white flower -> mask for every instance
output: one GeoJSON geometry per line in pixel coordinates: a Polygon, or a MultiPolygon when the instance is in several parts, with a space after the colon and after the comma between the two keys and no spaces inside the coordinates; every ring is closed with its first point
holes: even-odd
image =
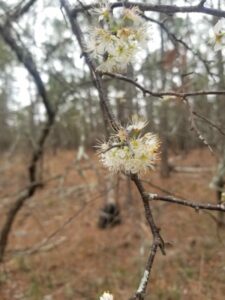
{"type": "Polygon", "coordinates": [[[101,21],[106,20],[107,22],[110,18],[110,14],[111,6],[108,0],[100,0],[99,3],[99,7],[95,8],[92,10],[95,14],[99,15],[99,16],[98,20],[101,21]]]}
{"type": "Polygon", "coordinates": [[[90,38],[88,42],[87,50],[95,59],[99,59],[102,61],[98,67],[97,70],[104,72],[121,72],[126,71],[127,67],[131,62],[139,49],[139,46],[144,44],[147,40],[148,36],[146,22],[140,15],[138,8],[134,7],[130,9],[126,8],[123,8],[123,14],[116,18],[112,14],[110,4],[106,1],[101,1],[99,8],[94,11],[100,15],[99,20],[102,20],[101,27],[94,28],[90,33],[90,38]]]}
{"type": "Polygon", "coordinates": [[[99,146],[99,155],[103,165],[113,172],[123,172],[128,174],[132,173],[135,174],[142,173],[146,172],[149,168],[153,169],[156,161],[158,157],[159,141],[156,135],[149,132],[141,136],[141,130],[145,127],[147,123],[143,121],[136,121],[136,123],[133,123],[125,128],[120,129],[117,134],[111,136],[108,143],[104,143],[99,146]]]}
{"type": "Polygon", "coordinates": [[[113,295],[107,292],[104,292],[102,296],[101,295],[100,300],[113,300],[113,295]]]}
{"type": "Polygon", "coordinates": [[[88,51],[93,52],[96,54],[95,56],[99,55],[103,57],[106,52],[110,53],[114,52],[117,45],[118,44],[117,37],[107,30],[98,27],[93,29],[90,35],[90,39],[87,49],[88,47],[88,51]]]}
{"type": "Polygon", "coordinates": [[[147,123],[146,121],[138,119],[135,115],[132,119],[132,123],[126,127],[126,129],[130,134],[133,130],[133,132],[138,133],[146,127],[147,123]]]}
{"type": "Polygon", "coordinates": [[[146,46],[147,42],[149,38],[150,33],[148,32],[150,31],[149,28],[145,22],[144,24],[137,29],[136,30],[134,33],[135,38],[138,44],[140,44],[142,46],[146,46]]]}
{"type": "Polygon", "coordinates": [[[220,19],[215,25],[213,29],[214,31],[215,37],[215,41],[214,50],[217,51],[222,49],[224,41],[225,35],[225,21],[224,19],[220,19]]]}
{"type": "Polygon", "coordinates": [[[103,72],[116,72],[118,71],[117,66],[117,62],[115,57],[111,55],[108,54],[107,58],[97,67],[97,70],[103,72]]]}
{"type": "MultiPolygon", "coordinates": [[[[111,47],[111,49],[108,48],[107,55],[105,55],[105,58],[103,62],[98,66],[97,70],[101,71],[102,72],[121,72],[126,71],[128,64],[132,61],[134,54],[135,50],[136,52],[135,45],[133,47],[132,44],[128,45],[119,40],[115,40],[114,47],[111,47]]],[[[108,46],[109,48],[109,43],[108,46]]]]}
{"type": "Polygon", "coordinates": [[[132,26],[133,25],[138,27],[143,24],[144,20],[140,15],[141,12],[138,7],[135,6],[131,8],[125,8],[123,14],[123,18],[125,21],[132,22],[132,26]]]}

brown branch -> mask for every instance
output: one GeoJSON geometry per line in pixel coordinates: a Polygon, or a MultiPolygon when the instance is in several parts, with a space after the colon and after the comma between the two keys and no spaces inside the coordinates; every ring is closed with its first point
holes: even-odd
{"type": "Polygon", "coordinates": [[[200,131],[196,123],[195,119],[195,115],[193,114],[193,110],[192,106],[186,98],[183,98],[183,99],[187,106],[189,111],[191,127],[191,130],[194,130],[196,133],[199,140],[201,141],[207,146],[209,150],[212,154],[214,153],[212,148],[208,141],[206,139],[200,131]]]}
{"type": "Polygon", "coordinates": [[[31,55],[27,49],[16,40],[13,36],[10,24],[8,21],[6,26],[0,25],[0,33],[5,42],[12,50],[16,55],[18,59],[24,66],[32,77],[39,93],[41,97],[46,110],[47,116],[47,120],[45,125],[37,142],[37,147],[34,149],[28,169],[29,181],[29,186],[26,191],[19,196],[8,211],[5,222],[2,227],[0,235],[0,262],[2,262],[4,257],[5,252],[7,245],[9,235],[13,224],[18,213],[23,206],[26,200],[32,197],[40,185],[37,184],[36,171],[38,162],[42,156],[45,142],[48,136],[55,119],[55,112],[51,105],[43,82],[31,55]]]}
{"type": "Polygon", "coordinates": [[[25,45],[19,45],[19,43],[13,36],[12,28],[8,22],[7,22],[5,26],[4,26],[0,24],[0,35],[1,35],[5,42],[12,50],[16,55],[18,59],[25,67],[31,76],[32,76],[35,83],[38,91],[43,101],[43,103],[46,109],[48,116],[50,120],[54,118],[54,112],[49,101],[47,97],[47,93],[45,89],[44,84],[40,76],[34,61],[31,55],[28,50],[23,46],[25,45]]]}
{"type": "Polygon", "coordinates": [[[214,95],[225,95],[225,90],[220,90],[214,91],[210,90],[202,91],[193,91],[184,93],[180,92],[171,91],[159,92],[155,92],[148,89],[147,89],[136,81],[131,78],[125,76],[120,74],[108,72],[103,72],[102,75],[111,76],[109,77],[115,78],[120,80],[125,81],[132,84],[142,91],[144,95],[148,94],[154,97],[162,98],[165,96],[171,96],[176,97],[181,99],[189,97],[201,96],[214,95]]]}
{"type": "Polygon", "coordinates": [[[172,192],[167,190],[156,184],[151,181],[142,179],[141,182],[150,186],[160,191],[161,192],[165,193],[171,196],[173,196],[182,198],[184,197],[182,197],[176,193],[176,195],[172,190],[172,192]]]}
{"type": "Polygon", "coordinates": [[[24,1],[23,1],[20,3],[13,9],[14,11],[13,13],[9,15],[9,16],[11,20],[11,21],[15,21],[29,11],[29,10],[37,0],[29,0],[29,1],[22,6],[22,5],[24,1]]]}
{"type": "Polygon", "coordinates": [[[198,5],[198,6],[203,7],[206,1],[207,0],[201,0],[199,4],[198,5]]]}
{"type": "Polygon", "coordinates": [[[143,92],[144,96],[148,94],[154,97],[162,98],[166,96],[170,96],[175,97],[178,99],[185,100],[189,108],[189,113],[190,111],[192,129],[194,129],[197,134],[199,139],[203,141],[203,142],[209,149],[212,153],[214,153],[213,152],[212,148],[204,137],[203,137],[194,121],[194,115],[197,116],[205,121],[215,128],[223,135],[225,135],[221,128],[220,128],[211,121],[197,113],[197,112],[193,111],[187,100],[187,97],[193,96],[192,97],[205,95],[225,95],[225,90],[217,91],[196,91],[184,93],[172,92],[154,92],[145,88],[136,81],[131,78],[125,76],[120,74],[113,73],[107,72],[105,72],[101,75],[106,75],[111,77],[114,78],[125,81],[132,84],[143,92]]]}
{"type": "Polygon", "coordinates": [[[1,14],[0,17],[4,17],[8,19],[8,21],[14,21],[19,17],[28,12],[29,10],[32,6],[37,0],[29,0],[26,4],[26,0],[21,0],[20,2],[13,7],[11,8],[8,7],[6,3],[3,2],[3,3],[0,2],[1,5],[2,3],[1,7],[4,11],[4,14],[1,14]],[[24,3],[25,1],[25,5],[24,3]]]}
{"type": "Polygon", "coordinates": [[[99,95],[100,103],[103,114],[105,124],[105,128],[107,128],[108,120],[110,121],[110,124],[115,131],[118,130],[118,126],[116,122],[115,118],[109,107],[109,101],[103,87],[103,85],[101,77],[96,71],[96,67],[85,50],[86,49],[85,44],[83,37],[82,32],[78,23],[76,19],[72,15],[69,4],[68,4],[67,0],[60,0],[61,5],[64,9],[68,18],[70,22],[72,31],[76,38],[80,47],[83,56],[84,56],[86,64],[88,65],[90,72],[92,77],[93,83],[97,90],[99,95]]]}
{"type": "Polygon", "coordinates": [[[174,45],[175,47],[178,44],[182,45],[183,47],[189,51],[196,57],[201,61],[205,68],[208,74],[209,74],[213,79],[216,74],[212,73],[208,64],[209,64],[210,61],[208,61],[201,56],[199,52],[192,49],[186,42],[179,38],[177,38],[175,34],[169,31],[169,29],[165,26],[164,22],[161,22],[155,19],[142,14],[142,17],[146,20],[155,23],[159,26],[160,26],[162,30],[166,33],[168,37],[174,45]]]}
{"type": "Polygon", "coordinates": [[[17,214],[23,206],[26,200],[32,197],[36,191],[38,187],[41,187],[40,183],[36,182],[36,172],[37,164],[42,155],[43,149],[44,144],[50,131],[51,127],[53,123],[51,123],[47,122],[42,132],[38,142],[37,144],[37,148],[33,153],[31,161],[28,168],[29,170],[29,178],[30,184],[28,188],[18,197],[12,205],[7,214],[5,223],[3,225],[0,234],[0,262],[2,262],[4,257],[5,250],[7,245],[9,235],[13,224],[17,215],[17,214]]]}
{"type": "Polygon", "coordinates": [[[130,175],[132,180],[135,184],[141,196],[145,210],[146,219],[151,229],[153,236],[154,241],[160,248],[163,254],[165,254],[164,246],[164,242],[160,234],[160,229],[156,226],[152,213],[151,208],[149,204],[149,196],[146,192],[141,182],[136,174],[131,174],[133,175],[130,175]]]}
{"type": "Polygon", "coordinates": [[[153,217],[151,208],[149,202],[149,196],[146,192],[141,182],[136,174],[134,174],[130,176],[132,180],[135,184],[141,196],[143,204],[145,211],[145,216],[150,228],[153,235],[153,242],[144,273],[139,286],[136,293],[132,299],[134,299],[143,300],[145,296],[147,286],[152,267],[158,248],[159,247],[163,255],[164,254],[165,256],[165,246],[164,241],[160,234],[160,230],[156,225],[153,217]]]}
{"type": "Polygon", "coordinates": [[[157,252],[158,246],[156,243],[153,243],[153,245],[151,247],[149,255],[147,261],[145,270],[140,282],[138,289],[134,296],[129,299],[129,300],[133,300],[137,299],[140,300],[144,300],[146,292],[147,285],[148,283],[152,268],[155,257],[157,252]]]}
{"type": "Polygon", "coordinates": [[[216,204],[216,205],[208,203],[207,204],[201,203],[196,203],[195,201],[191,200],[185,200],[173,197],[174,196],[163,196],[156,194],[149,194],[146,196],[148,199],[148,201],[156,200],[161,201],[172,203],[174,204],[181,205],[193,208],[198,211],[201,210],[208,210],[225,212],[225,204],[216,204]]]}
{"type": "MultiPolygon", "coordinates": [[[[225,11],[219,9],[209,8],[204,6],[205,1],[201,1],[198,5],[191,6],[187,6],[165,5],[156,5],[148,4],[132,1],[126,2],[128,1],[123,1],[121,2],[116,2],[111,4],[112,9],[124,6],[128,8],[135,6],[139,7],[140,10],[146,12],[157,12],[172,15],[170,14],[181,13],[195,13],[206,14],[219,17],[225,17],[225,11]]],[[[78,13],[82,13],[86,10],[90,10],[94,7],[98,6],[97,2],[96,4],[88,5],[83,5],[83,7],[76,6],[72,11],[70,15],[74,16],[78,13]]]]}
{"type": "Polygon", "coordinates": [[[192,111],[193,115],[197,116],[197,117],[207,123],[212,127],[218,130],[221,134],[225,136],[225,132],[216,124],[214,123],[210,120],[204,116],[199,113],[195,111],[192,111]]]}

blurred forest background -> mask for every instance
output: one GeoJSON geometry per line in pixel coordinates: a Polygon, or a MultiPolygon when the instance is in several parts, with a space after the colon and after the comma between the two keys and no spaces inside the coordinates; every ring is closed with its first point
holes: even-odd
{"type": "MultiPolygon", "coordinates": [[[[96,299],[105,289],[115,293],[115,299],[128,299],[137,286],[144,267],[145,260],[151,241],[139,197],[130,180],[123,175],[110,175],[99,163],[94,146],[106,135],[97,92],[92,82],[89,72],[65,15],[61,12],[59,0],[23,1],[16,0],[4,1],[0,0],[0,215],[0,260],[4,259],[0,271],[0,300],[26,299],[33,300],[96,299]],[[16,211],[5,239],[4,233],[11,210],[16,211]],[[43,99],[50,103],[50,115],[47,109],[43,99]],[[27,11],[20,9],[32,3],[27,11]],[[41,80],[37,88],[37,73],[41,80]],[[51,120],[51,110],[54,114],[51,120]]],[[[201,202],[220,203],[224,186],[225,168],[225,106],[224,95],[204,95],[189,98],[190,108],[183,100],[171,98],[161,99],[143,93],[130,83],[105,76],[103,78],[113,112],[123,124],[127,124],[133,115],[138,115],[149,121],[147,128],[158,135],[161,140],[161,158],[154,173],[150,172],[141,178],[147,189],[154,193],[170,194],[201,202]]],[[[225,285],[224,217],[218,213],[196,213],[193,209],[174,206],[164,203],[154,203],[154,213],[168,244],[167,257],[158,256],[153,271],[151,286],[152,295],[145,299],[162,300],[220,300],[224,299],[225,285]]],[[[224,61],[224,51],[214,52],[213,27],[219,18],[201,14],[184,14],[168,15],[155,12],[146,12],[152,35],[147,47],[142,49],[129,71],[135,80],[149,90],[184,92],[206,90],[225,90],[224,61]]],[[[78,14],[78,20],[86,39],[94,20],[88,13],[78,14]]],[[[177,5],[195,5],[200,1],[157,0],[153,1],[137,1],[143,3],[177,5]]],[[[208,0],[204,5],[225,10],[224,0],[208,0]]],[[[71,7],[80,6],[80,1],[70,0],[71,7]]],[[[86,0],[85,4],[94,3],[86,0]]]]}

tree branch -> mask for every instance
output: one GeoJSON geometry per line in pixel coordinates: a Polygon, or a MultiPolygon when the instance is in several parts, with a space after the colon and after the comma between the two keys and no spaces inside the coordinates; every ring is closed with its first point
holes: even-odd
{"type": "Polygon", "coordinates": [[[61,5],[64,9],[70,22],[72,30],[75,36],[76,37],[82,53],[85,59],[85,61],[88,66],[92,77],[93,83],[97,90],[99,95],[100,103],[103,114],[105,125],[106,130],[107,129],[108,119],[110,122],[110,124],[114,130],[118,129],[115,118],[109,107],[109,101],[105,92],[104,91],[102,80],[99,74],[95,71],[96,67],[85,50],[85,45],[80,27],[76,19],[72,16],[69,4],[68,4],[67,0],[60,0],[61,5]]]}
{"type": "Polygon", "coordinates": [[[48,97],[46,89],[32,57],[28,50],[24,46],[19,44],[13,36],[11,31],[11,27],[9,21],[7,21],[7,25],[5,26],[0,25],[0,33],[5,42],[12,50],[16,55],[18,59],[24,66],[32,77],[39,93],[41,97],[46,110],[47,116],[47,120],[43,129],[37,142],[37,146],[33,151],[30,163],[28,167],[29,183],[28,187],[15,201],[9,210],[7,214],[5,222],[1,230],[0,237],[0,262],[4,261],[3,260],[10,232],[15,219],[18,213],[23,206],[26,200],[32,197],[40,185],[36,184],[37,182],[37,173],[36,175],[37,164],[41,157],[42,157],[44,145],[55,119],[55,112],[48,97]]]}
{"type": "Polygon", "coordinates": [[[225,95],[225,90],[219,90],[213,91],[209,90],[203,91],[193,91],[184,93],[172,91],[159,92],[155,92],[147,89],[136,81],[131,78],[125,76],[120,74],[108,72],[103,72],[102,75],[111,76],[109,77],[115,78],[120,80],[125,81],[132,84],[142,91],[144,95],[148,94],[154,97],[162,98],[165,96],[171,96],[176,97],[182,99],[189,97],[203,96],[212,95],[225,95]]]}
{"type": "Polygon", "coordinates": [[[22,5],[24,1],[23,1],[19,4],[18,5],[15,9],[14,7],[14,11],[11,15],[10,13],[10,19],[13,21],[15,21],[29,11],[29,10],[33,5],[38,0],[30,0],[22,6],[21,3],[22,5]]]}
{"type": "MultiPolygon", "coordinates": [[[[97,72],[94,65],[91,60],[87,52],[85,52],[85,48],[83,43],[82,34],[81,30],[77,22],[76,18],[73,18],[70,8],[68,4],[67,0],[61,0],[61,5],[64,9],[70,21],[73,33],[76,37],[86,61],[92,75],[93,81],[98,91],[102,110],[106,112],[106,117],[109,119],[112,126],[116,132],[119,128],[119,125],[109,109],[109,103],[107,99],[107,95],[103,91],[102,79],[100,75],[101,73],[97,72]]],[[[158,247],[160,248],[162,253],[165,254],[164,246],[164,242],[159,232],[159,228],[156,226],[148,199],[147,195],[142,184],[137,175],[132,175],[131,178],[135,184],[141,196],[145,212],[145,216],[151,230],[153,237],[153,241],[152,250],[146,266],[146,272],[148,272],[148,276],[145,276],[145,280],[143,284],[140,285],[136,293],[135,297],[140,299],[144,299],[144,296],[154,258],[157,251],[158,247]]]]}
{"type": "Polygon", "coordinates": [[[140,300],[144,300],[149,279],[151,272],[153,264],[157,251],[158,245],[155,243],[152,244],[149,255],[147,261],[145,270],[142,277],[138,288],[134,296],[129,299],[129,300],[133,300],[137,299],[140,300]]]}
{"type": "Polygon", "coordinates": [[[179,205],[181,205],[193,208],[198,211],[199,210],[205,210],[220,211],[225,212],[225,204],[218,204],[216,205],[208,203],[207,204],[201,203],[197,203],[192,200],[185,200],[173,197],[174,196],[163,196],[156,194],[148,194],[147,197],[148,197],[148,201],[150,201],[154,200],[167,202],[179,205]]]}
{"type": "Polygon", "coordinates": [[[144,273],[139,286],[136,293],[132,299],[134,299],[143,300],[145,296],[147,286],[152,267],[157,251],[158,247],[159,247],[163,255],[165,255],[165,244],[163,239],[160,234],[160,230],[156,225],[153,216],[151,208],[149,202],[149,196],[146,192],[141,182],[136,174],[129,175],[135,184],[141,196],[143,204],[145,211],[145,216],[150,228],[153,235],[153,242],[144,273]]]}
{"type": "Polygon", "coordinates": [[[0,24],[0,34],[4,40],[5,42],[12,50],[16,55],[19,61],[22,63],[29,73],[33,78],[40,96],[41,96],[44,105],[46,109],[46,111],[50,120],[54,118],[54,111],[49,100],[48,99],[44,84],[41,78],[34,61],[31,55],[28,50],[23,46],[25,45],[19,45],[18,41],[14,38],[12,33],[12,29],[8,21],[5,26],[4,26],[0,24]]]}
{"type": "MultiPolygon", "coordinates": [[[[135,6],[139,7],[140,10],[144,12],[149,12],[147,11],[156,12],[167,14],[184,13],[195,13],[206,14],[215,16],[220,17],[225,17],[225,11],[217,9],[205,7],[204,5],[205,1],[201,1],[198,5],[192,6],[187,6],[165,5],[158,5],[146,4],[138,2],[132,1],[126,2],[128,1],[124,1],[120,2],[115,2],[111,4],[112,9],[124,6],[128,8],[135,6]]],[[[85,5],[82,7],[77,6],[72,10],[71,15],[74,16],[78,13],[84,12],[86,10],[94,9],[92,8],[98,6],[97,2],[96,4],[90,5],[85,5]]]]}
{"type": "Polygon", "coordinates": [[[207,0],[201,0],[199,4],[197,5],[200,7],[204,7],[204,5],[206,1],[207,0]]]}
{"type": "Polygon", "coordinates": [[[225,136],[225,131],[222,130],[218,125],[214,123],[210,120],[204,116],[199,113],[195,111],[192,111],[192,114],[196,116],[203,121],[207,123],[212,127],[218,130],[220,133],[221,134],[225,136]]]}
{"type": "Polygon", "coordinates": [[[153,18],[149,17],[144,14],[142,14],[142,17],[146,20],[156,24],[161,27],[162,30],[166,33],[168,37],[174,45],[175,47],[178,44],[182,45],[183,47],[189,51],[196,57],[201,61],[205,68],[208,74],[209,74],[213,79],[216,74],[212,73],[208,64],[209,62],[201,56],[199,52],[192,49],[186,42],[179,38],[177,38],[175,34],[169,31],[169,29],[165,26],[164,22],[161,22],[153,18]]]}

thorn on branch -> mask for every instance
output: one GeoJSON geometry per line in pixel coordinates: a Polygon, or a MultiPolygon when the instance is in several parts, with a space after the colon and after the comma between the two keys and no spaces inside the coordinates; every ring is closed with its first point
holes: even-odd
{"type": "Polygon", "coordinates": [[[204,5],[206,1],[207,0],[201,0],[198,6],[200,7],[204,7],[204,5]]]}
{"type": "Polygon", "coordinates": [[[196,206],[195,209],[195,210],[198,214],[200,210],[198,206],[196,206]]]}

